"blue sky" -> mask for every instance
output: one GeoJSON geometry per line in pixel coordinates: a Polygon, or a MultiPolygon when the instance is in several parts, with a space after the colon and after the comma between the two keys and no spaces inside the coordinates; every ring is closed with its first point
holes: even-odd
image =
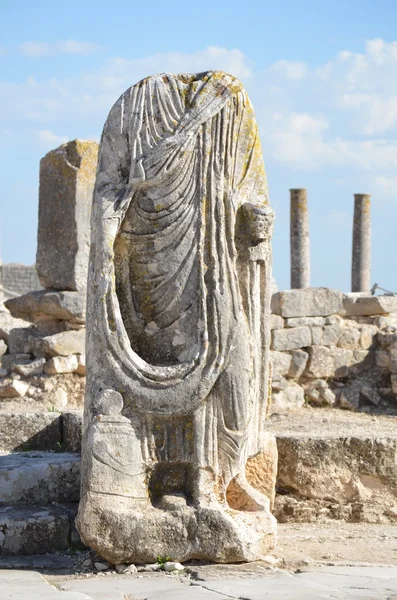
{"type": "Polygon", "coordinates": [[[354,193],[372,193],[373,247],[372,282],[397,292],[396,250],[397,198],[397,1],[393,0],[297,0],[273,1],[201,0],[197,3],[168,0],[136,1],[69,0],[61,3],[50,0],[0,0],[0,128],[1,202],[0,255],[3,261],[31,264],[35,261],[39,159],[48,151],[73,138],[98,139],[108,111],[121,92],[144,76],[158,72],[198,71],[217,68],[233,73],[243,81],[252,99],[260,129],[271,199],[277,215],[274,243],[274,272],[280,289],[289,287],[289,187],[307,187],[310,213],[312,284],[350,290],[351,232],[354,193]]]}

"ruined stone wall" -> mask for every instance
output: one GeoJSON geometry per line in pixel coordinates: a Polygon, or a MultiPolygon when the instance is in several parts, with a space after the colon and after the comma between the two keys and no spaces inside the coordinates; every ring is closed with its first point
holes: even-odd
{"type": "Polygon", "coordinates": [[[13,263],[6,263],[4,264],[0,264],[0,287],[3,291],[4,299],[14,296],[25,294],[29,292],[41,289],[41,285],[34,265],[29,266],[13,263]]]}
{"type": "Polygon", "coordinates": [[[273,361],[272,406],[273,411],[298,409],[307,403],[313,406],[333,406],[347,409],[397,414],[397,296],[368,296],[360,294],[343,295],[340,291],[324,288],[309,288],[280,292],[274,295],[272,307],[272,357],[273,361]]]}
{"type": "MultiPolygon", "coordinates": [[[[366,296],[354,294],[343,295],[340,291],[324,288],[310,288],[279,292],[273,295],[271,320],[273,373],[272,388],[272,412],[295,410],[307,404],[317,407],[329,406],[339,408],[397,415],[397,296],[366,296]]],[[[66,296],[77,293],[69,292],[62,294],[63,313],[53,298],[51,307],[48,293],[40,292],[46,300],[46,307],[36,306],[35,311],[51,309],[53,315],[67,320],[46,320],[22,329],[20,325],[6,335],[1,333],[3,358],[0,385],[0,398],[5,402],[22,402],[27,407],[82,408],[85,382],[84,330],[82,309],[74,306],[66,311],[66,296]]],[[[13,301],[15,316],[24,318],[22,299],[13,301]]]]}

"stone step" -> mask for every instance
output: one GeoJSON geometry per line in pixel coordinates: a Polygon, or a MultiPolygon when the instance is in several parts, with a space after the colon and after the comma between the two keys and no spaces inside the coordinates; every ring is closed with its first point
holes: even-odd
{"type": "Polygon", "coordinates": [[[57,552],[63,552],[81,547],[74,525],[74,520],[77,510],[77,503],[68,505],[26,506],[14,506],[0,507],[0,556],[43,554],[57,552]]]}
{"type": "MultiPolygon", "coordinates": [[[[275,514],[280,522],[309,522],[336,519],[354,522],[397,523],[397,417],[377,416],[332,409],[306,409],[291,413],[273,414],[268,422],[268,430],[276,435],[279,455],[279,463],[275,514]]],[[[46,461],[41,453],[24,452],[15,457],[3,458],[3,466],[0,470],[0,494],[3,485],[5,499],[1,503],[78,501],[78,482],[79,458],[74,454],[72,463],[67,453],[51,453],[46,461]],[[25,460],[37,474],[37,479],[29,475],[29,466],[24,466],[25,460]]],[[[16,448],[80,452],[81,413],[19,413],[14,415],[0,414],[0,449],[12,450],[16,448]]]]}
{"type": "Polygon", "coordinates": [[[80,452],[81,446],[81,431],[82,417],[81,413],[61,412],[14,412],[10,413],[0,413],[0,452],[25,451],[38,450],[60,452],[80,452]]]}
{"type": "Polygon", "coordinates": [[[80,456],[76,454],[66,453],[34,452],[25,452],[4,455],[0,455],[0,505],[33,504],[42,504],[78,502],[80,491],[80,456]]]}
{"type": "Polygon", "coordinates": [[[278,493],[275,505],[275,515],[279,522],[306,522],[323,521],[330,518],[353,522],[386,523],[397,523],[397,418],[390,416],[377,416],[334,410],[308,409],[292,413],[274,416],[270,419],[269,430],[276,434],[279,459],[277,482],[278,493]]]}

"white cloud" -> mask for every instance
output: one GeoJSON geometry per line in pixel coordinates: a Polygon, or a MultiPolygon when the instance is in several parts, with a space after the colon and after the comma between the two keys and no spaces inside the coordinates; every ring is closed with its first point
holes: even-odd
{"type": "Polygon", "coordinates": [[[29,41],[25,42],[20,45],[20,52],[25,55],[34,58],[42,56],[52,56],[60,54],[85,55],[89,55],[93,54],[99,50],[99,46],[96,44],[88,42],[82,42],[74,40],[67,40],[63,41],[59,41],[52,44],[45,42],[29,41]]]}
{"type": "Polygon", "coordinates": [[[37,139],[42,143],[47,146],[52,147],[60,145],[67,142],[68,140],[67,136],[60,136],[55,134],[49,130],[41,130],[37,132],[37,139]]]}
{"type": "MultiPolygon", "coordinates": [[[[44,133],[41,142],[61,143],[67,138],[51,133],[60,129],[71,137],[79,137],[89,124],[90,135],[98,136],[107,113],[119,95],[128,87],[147,75],[162,72],[185,72],[219,69],[232,73],[244,81],[252,98],[260,126],[265,154],[285,168],[307,170],[332,168],[337,177],[348,170],[354,173],[365,173],[389,178],[397,168],[397,42],[387,43],[381,40],[371,40],[366,44],[364,53],[353,53],[346,50],[340,52],[330,61],[311,69],[302,62],[279,60],[262,72],[254,71],[246,56],[239,50],[213,46],[191,53],[172,52],[132,59],[110,58],[94,71],[77,73],[75,77],[68,79],[51,79],[39,82],[33,76],[21,83],[0,83],[0,125],[7,126],[15,119],[31,128],[33,124],[44,133]]],[[[34,43],[25,48],[34,56],[56,52],[90,52],[93,46],[88,43],[68,41],[51,45],[34,43]]]]}
{"type": "Polygon", "coordinates": [[[305,78],[308,74],[309,70],[306,64],[302,62],[289,61],[285,60],[280,60],[273,64],[271,68],[272,72],[279,73],[285,76],[289,79],[294,80],[300,80],[305,78]]]}

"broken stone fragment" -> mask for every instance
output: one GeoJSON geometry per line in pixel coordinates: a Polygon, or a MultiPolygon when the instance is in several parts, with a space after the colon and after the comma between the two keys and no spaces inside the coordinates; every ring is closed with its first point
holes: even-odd
{"type": "Polygon", "coordinates": [[[66,373],[70,373],[75,372],[78,367],[78,361],[76,355],[72,355],[68,356],[56,356],[47,361],[44,367],[45,373],[52,375],[66,373]]]}
{"type": "Polygon", "coordinates": [[[85,323],[85,296],[84,292],[68,291],[41,290],[33,292],[7,300],[5,304],[10,312],[13,316],[33,322],[36,322],[38,315],[44,315],[56,319],[69,321],[79,323],[85,323]]]}
{"type": "Polygon", "coordinates": [[[79,355],[77,355],[78,366],[75,372],[79,375],[84,376],[86,375],[86,366],[85,355],[83,354],[79,355]]]}
{"type": "Polygon", "coordinates": [[[11,372],[13,363],[16,362],[28,362],[32,359],[31,358],[30,354],[22,353],[10,353],[12,354],[7,354],[2,357],[1,365],[3,369],[7,370],[7,372],[11,372]]]}
{"type": "Polygon", "coordinates": [[[2,357],[7,351],[7,345],[1,338],[0,340],[0,357],[2,357]]]}
{"type": "Polygon", "coordinates": [[[307,352],[301,349],[298,349],[290,351],[291,361],[288,373],[287,374],[289,378],[294,379],[299,379],[303,373],[305,369],[309,356],[307,352]]]}
{"type": "Polygon", "coordinates": [[[20,397],[21,398],[25,396],[27,391],[29,387],[29,384],[23,381],[16,379],[9,381],[5,381],[0,383],[0,398],[16,398],[20,397]]]}
{"type": "Polygon", "coordinates": [[[309,356],[309,360],[305,372],[305,376],[313,378],[317,378],[332,377],[334,374],[334,359],[330,348],[324,346],[316,345],[308,348],[309,356]]]}
{"type": "Polygon", "coordinates": [[[29,362],[21,360],[12,362],[12,371],[13,371],[25,377],[37,376],[43,374],[44,366],[46,362],[45,358],[37,358],[34,360],[29,362]]]}
{"type": "Polygon", "coordinates": [[[281,376],[285,376],[288,372],[290,367],[291,361],[291,356],[285,352],[271,351],[271,357],[273,368],[273,375],[277,374],[281,376]]]}
{"type": "Polygon", "coordinates": [[[43,338],[35,338],[33,345],[33,351],[36,355],[47,356],[68,356],[72,354],[85,354],[85,329],[80,330],[75,330],[65,331],[51,336],[47,336],[43,338]]]}
{"type": "Polygon", "coordinates": [[[389,295],[375,296],[358,293],[351,293],[345,295],[343,299],[343,306],[347,317],[348,316],[366,316],[379,315],[397,312],[397,294],[389,295]]]}
{"type": "Polygon", "coordinates": [[[290,381],[287,386],[283,389],[272,393],[272,410],[295,410],[302,407],[305,402],[304,396],[304,392],[303,388],[294,381],[290,381]]]}

